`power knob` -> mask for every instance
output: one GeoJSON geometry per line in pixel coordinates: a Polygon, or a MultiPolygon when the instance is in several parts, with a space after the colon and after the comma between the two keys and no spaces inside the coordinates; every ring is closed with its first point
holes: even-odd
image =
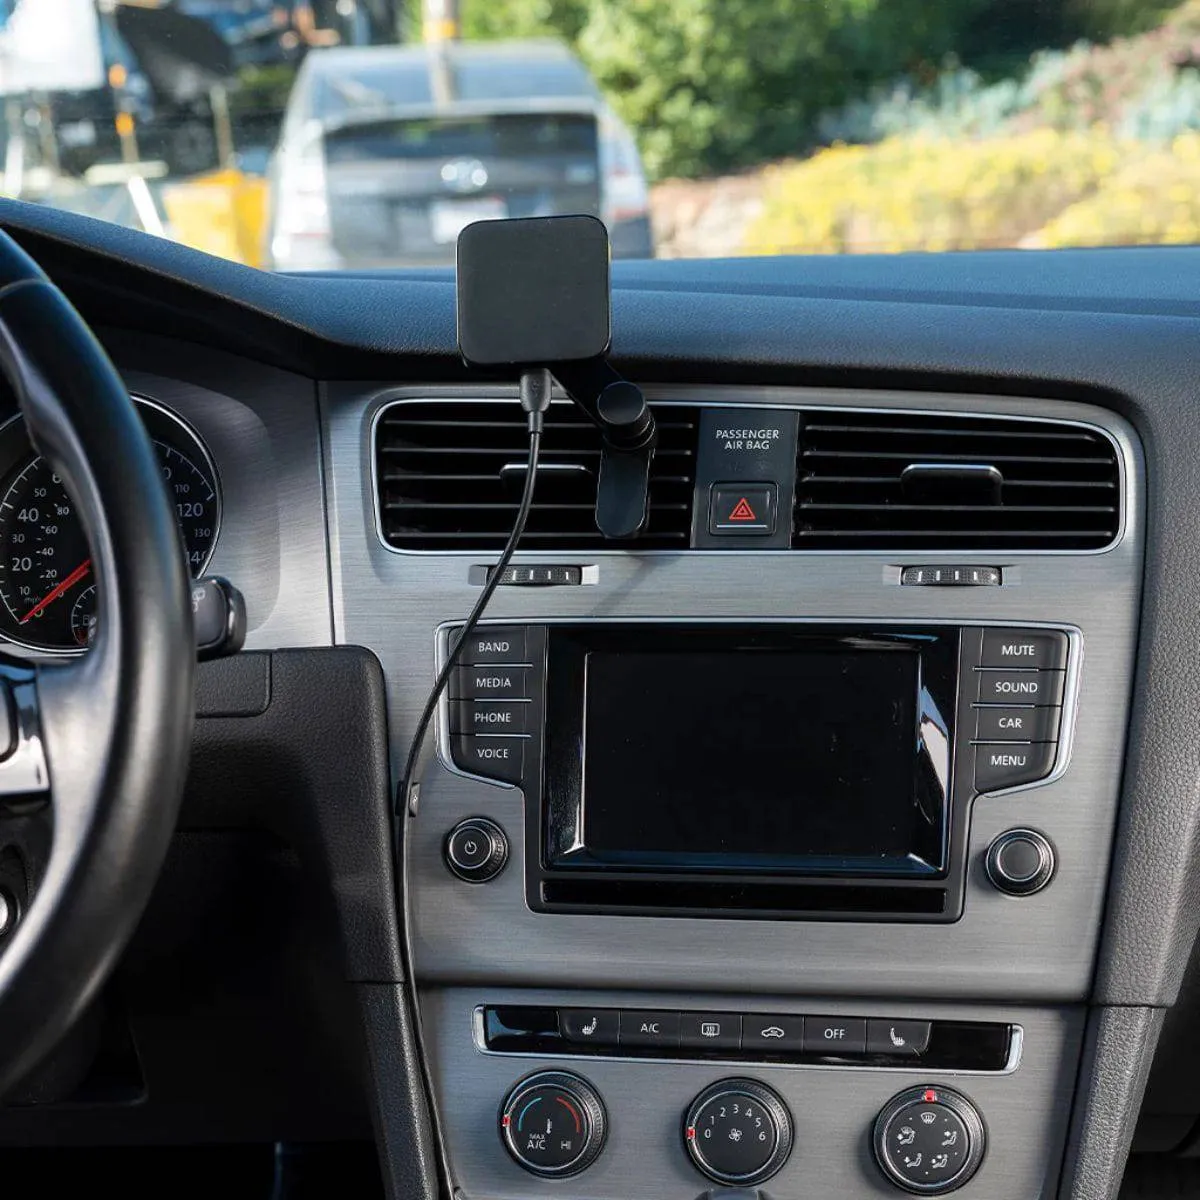
{"type": "Polygon", "coordinates": [[[444,853],[447,867],[458,878],[470,883],[486,883],[497,877],[508,863],[509,845],[503,829],[488,818],[474,817],[461,822],[450,831],[445,840],[444,853]]]}
{"type": "Polygon", "coordinates": [[[985,867],[990,882],[999,890],[1011,896],[1029,896],[1041,890],[1049,884],[1055,872],[1055,856],[1053,847],[1046,837],[1035,830],[1019,828],[1004,832],[995,838],[987,851],[985,867]]]}

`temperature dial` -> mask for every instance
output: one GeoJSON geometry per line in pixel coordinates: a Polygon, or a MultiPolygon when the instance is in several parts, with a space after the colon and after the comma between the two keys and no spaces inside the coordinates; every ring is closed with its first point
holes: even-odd
{"type": "Polygon", "coordinates": [[[501,1136],[507,1150],[520,1166],[533,1174],[544,1177],[565,1177],[577,1174],[592,1164],[603,1149],[606,1133],[606,1114],[602,1101],[591,1085],[577,1076],[563,1072],[544,1072],[529,1077],[514,1088],[504,1103],[501,1115],[501,1136]]]}
{"type": "Polygon", "coordinates": [[[878,1116],[874,1130],[874,1147],[877,1160],[884,1173],[901,1189],[916,1194],[935,1195],[953,1191],[965,1184],[976,1172],[984,1155],[985,1135],[982,1119],[973,1104],[959,1093],[943,1088],[929,1086],[910,1089],[894,1097],[878,1116]]]}
{"type": "Polygon", "coordinates": [[[696,1097],[686,1115],[684,1130],[686,1148],[693,1162],[702,1173],[718,1183],[733,1185],[753,1185],[766,1180],[778,1172],[789,1156],[794,1141],[791,1117],[781,1098],[767,1086],[750,1079],[729,1079],[714,1084],[696,1097]]]}

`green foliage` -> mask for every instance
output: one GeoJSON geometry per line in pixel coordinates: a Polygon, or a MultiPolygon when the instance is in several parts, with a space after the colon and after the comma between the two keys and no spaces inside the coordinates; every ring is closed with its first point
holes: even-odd
{"type": "Polygon", "coordinates": [[[919,0],[464,0],[465,33],[474,37],[561,36],[590,67],[614,106],[637,133],[648,169],[654,176],[699,174],[728,169],[812,148],[816,116],[881,81],[938,61],[952,50],[964,23],[994,0],[957,0],[948,4],[919,0]]]}

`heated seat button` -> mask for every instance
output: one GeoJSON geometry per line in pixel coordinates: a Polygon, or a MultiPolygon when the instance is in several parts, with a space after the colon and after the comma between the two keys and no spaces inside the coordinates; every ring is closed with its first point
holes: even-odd
{"type": "Polygon", "coordinates": [[[528,731],[528,715],[531,705],[525,701],[506,702],[502,701],[496,702],[487,701],[469,702],[454,702],[450,707],[451,734],[493,733],[522,734],[528,731]]]}
{"type": "Polygon", "coordinates": [[[1048,742],[1057,740],[1062,709],[1049,707],[1033,708],[999,707],[982,707],[976,709],[976,739],[983,742],[996,741],[1048,742]]]}
{"type": "Polygon", "coordinates": [[[804,1030],[804,1017],[766,1014],[743,1014],[742,1048],[752,1054],[790,1053],[799,1051],[803,1048],[804,1030]]]}
{"type": "Polygon", "coordinates": [[[1064,687],[1064,672],[1047,670],[1011,671],[985,669],[978,671],[978,700],[982,703],[1015,705],[1056,706],[1062,703],[1064,687]]]}
{"type": "Polygon", "coordinates": [[[867,1041],[867,1053],[903,1057],[918,1057],[927,1050],[931,1035],[931,1022],[916,1020],[893,1020],[873,1019],[868,1022],[867,1041]]]}
{"type": "Polygon", "coordinates": [[[857,1055],[865,1052],[867,1038],[867,1021],[859,1018],[823,1017],[805,1017],[804,1022],[804,1037],[803,1048],[806,1052],[839,1055],[857,1055]]]}
{"type": "Polygon", "coordinates": [[[451,680],[450,694],[452,699],[473,700],[477,699],[500,700],[527,698],[529,669],[522,667],[485,665],[476,667],[460,667],[456,669],[451,680]]]}
{"type": "Polygon", "coordinates": [[[993,668],[1048,669],[1062,669],[1066,667],[1068,644],[1066,634],[1056,632],[992,629],[984,629],[980,666],[993,668]]]}
{"type": "Polygon", "coordinates": [[[525,738],[517,737],[469,735],[452,737],[451,750],[455,764],[464,771],[498,781],[516,784],[521,782],[523,775],[525,738]]]}
{"type": "Polygon", "coordinates": [[[620,1042],[622,1046],[635,1046],[666,1049],[678,1049],[680,1036],[680,1014],[676,1012],[638,1011],[621,1011],[620,1016],[620,1042]]]}
{"type": "Polygon", "coordinates": [[[562,1035],[567,1041],[581,1045],[617,1046],[619,1038],[619,1012],[615,1010],[575,1008],[559,1010],[559,1024],[562,1035]]]}
{"type": "Polygon", "coordinates": [[[720,1013],[683,1013],[681,1021],[681,1046],[690,1049],[712,1049],[735,1050],[741,1047],[742,1018],[738,1014],[720,1013]]]}
{"type": "Polygon", "coordinates": [[[977,790],[981,792],[993,791],[1035,782],[1046,777],[1053,769],[1057,749],[1054,742],[1028,745],[1004,744],[980,745],[976,747],[975,781],[977,790]]]}
{"type": "Polygon", "coordinates": [[[775,484],[750,484],[720,483],[712,486],[710,496],[709,533],[720,536],[741,535],[755,535],[764,536],[773,534],[776,524],[777,489],[775,484]]]}

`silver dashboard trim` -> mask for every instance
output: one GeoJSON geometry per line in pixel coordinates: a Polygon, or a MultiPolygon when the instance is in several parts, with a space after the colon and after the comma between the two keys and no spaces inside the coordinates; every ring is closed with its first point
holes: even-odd
{"type": "MultiPolygon", "coordinates": [[[[824,555],[918,557],[939,561],[983,556],[1091,556],[1109,553],[1123,541],[1128,523],[1129,488],[1124,446],[1109,429],[1080,419],[1017,415],[994,412],[913,407],[901,410],[912,416],[957,416],[1072,426],[1100,435],[1111,444],[1118,467],[1119,514],[1117,534],[1106,546],[1083,550],[1042,550],[999,547],[989,550],[963,552],[944,548],[916,548],[900,553],[875,549],[851,550],[782,548],[725,550],[692,548],[650,550],[584,549],[548,551],[541,556],[551,562],[567,561],[580,555],[631,556],[689,555],[773,557],[799,555],[824,555]]],[[[414,403],[459,402],[510,404],[518,399],[515,387],[508,396],[497,394],[494,388],[482,394],[472,389],[429,390],[428,394],[391,395],[379,398],[369,426],[367,453],[370,466],[371,503],[376,537],[389,554],[456,558],[488,556],[481,549],[425,550],[394,547],[386,539],[383,528],[378,471],[377,439],[379,423],[392,408],[414,403]]],[[[800,401],[794,403],[766,402],[746,405],[758,410],[804,411],[818,408],[827,411],[889,415],[899,411],[893,407],[800,401]]],[[[647,388],[647,398],[656,405],[701,408],[731,408],[727,402],[701,398],[694,399],[664,394],[662,389],[647,388]]],[[[564,392],[556,387],[552,403],[570,404],[564,392]]]]}
{"type": "MultiPolygon", "coordinates": [[[[593,1053],[585,1055],[551,1054],[540,1052],[517,1052],[493,1050],[487,1046],[484,1019],[485,1004],[475,1006],[472,1022],[472,1036],[475,1048],[479,1053],[500,1058],[551,1060],[572,1064],[576,1070],[585,1070],[585,1064],[594,1061],[629,1063],[644,1066],[648,1064],[698,1064],[722,1071],[739,1069],[756,1070],[765,1066],[793,1071],[869,1072],[875,1074],[922,1072],[929,1075],[945,1075],[953,1077],[978,1076],[992,1078],[1013,1074],[1020,1067],[1024,1046],[1024,1027],[1017,1023],[1010,1023],[1011,1034],[1008,1057],[1003,1068],[998,1071],[969,1070],[928,1067],[918,1061],[901,1066],[882,1066],[867,1064],[841,1063],[837,1064],[770,1062],[748,1058],[697,1059],[684,1054],[649,1058],[609,1053],[593,1053]]],[[[849,1018],[856,1014],[843,1014],[849,1018]]]]}

